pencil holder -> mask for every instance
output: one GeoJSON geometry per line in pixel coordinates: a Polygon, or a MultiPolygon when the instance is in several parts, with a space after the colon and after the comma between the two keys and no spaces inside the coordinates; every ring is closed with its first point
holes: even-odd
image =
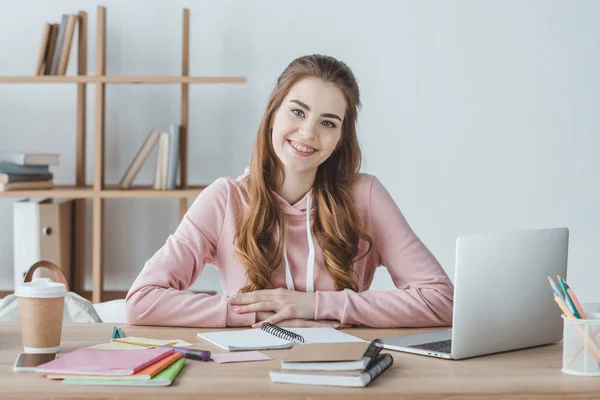
{"type": "Polygon", "coordinates": [[[581,319],[569,318],[563,315],[564,326],[563,333],[563,355],[562,372],[569,374],[583,376],[600,376],[600,319],[590,319],[597,316],[598,314],[590,312],[587,319],[581,319]]]}

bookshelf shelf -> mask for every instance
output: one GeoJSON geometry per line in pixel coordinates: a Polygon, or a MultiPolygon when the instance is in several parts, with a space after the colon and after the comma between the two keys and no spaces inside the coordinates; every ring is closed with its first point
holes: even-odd
{"type": "Polygon", "coordinates": [[[163,190],[155,190],[151,185],[143,186],[133,186],[127,189],[121,189],[116,185],[108,185],[106,188],[99,192],[99,197],[104,198],[186,198],[184,199],[197,196],[207,185],[190,186],[185,189],[163,190]]]}
{"type": "Polygon", "coordinates": [[[76,17],[77,33],[76,39],[77,47],[77,75],[43,75],[38,68],[38,76],[0,76],[0,84],[15,84],[71,83],[77,86],[76,124],[76,163],[74,185],[57,185],[47,190],[19,190],[0,192],[0,198],[34,197],[75,198],[74,227],[74,249],[71,289],[77,293],[89,296],[94,303],[112,299],[113,295],[123,296],[125,292],[105,291],[103,283],[103,257],[104,203],[106,199],[124,198],[133,199],[156,198],[179,199],[179,219],[183,218],[187,208],[187,200],[198,195],[207,185],[189,185],[188,180],[188,135],[189,113],[189,84],[238,84],[246,82],[246,78],[234,76],[229,77],[189,76],[190,26],[190,11],[183,8],[182,25],[181,75],[177,76],[112,76],[106,74],[106,7],[96,6],[95,75],[88,75],[87,57],[88,53],[88,16],[86,11],[79,11],[76,17]],[[106,84],[141,84],[179,84],[181,89],[180,102],[179,183],[178,190],[157,190],[149,185],[135,185],[127,189],[122,189],[117,185],[106,185],[105,176],[106,84]],[[94,84],[94,117],[92,141],[94,150],[92,185],[86,183],[86,143],[90,135],[86,133],[87,99],[87,84],[94,84]],[[92,200],[92,293],[84,290],[85,273],[86,200],[92,200]]]}
{"type": "Polygon", "coordinates": [[[115,185],[107,185],[104,189],[97,191],[91,186],[58,185],[53,188],[45,190],[16,190],[0,192],[0,198],[6,197],[17,198],[35,197],[38,198],[44,197],[49,198],[68,198],[81,199],[102,198],[102,199],[115,198],[188,198],[197,196],[207,185],[197,185],[189,186],[185,189],[180,188],[172,190],[156,190],[150,185],[135,185],[127,189],[122,189],[115,185]]]}
{"type": "Polygon", "coordinates": [[[15,198],[34,197],[39,198],[43,197],[54,198],[67,198],[84,199],[93,197],[93,191],[92,186],[55,185],[52,189],[30,190],[11,190],[3,192],[0,192],[0,198],[9,197],[15,198]]]}
{"type": "Polygon", "coordinates": [[[125,84],[141,84],[145,83],[164,84],[192,84],[196,83],[213,84],[217,84],[246,83],[246,77],[199,77],[177,76],[0,76],[0,83],[88,83],[92,84],[96,83],[125,84]]]}

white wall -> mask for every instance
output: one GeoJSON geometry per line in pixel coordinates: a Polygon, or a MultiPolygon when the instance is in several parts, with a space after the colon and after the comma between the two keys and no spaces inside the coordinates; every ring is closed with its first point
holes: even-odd
{"type": "MultiPolygon", "coordinates": [[[[177,75],[180,70],[181,7],[191,8],[191,75],[243,75],[249,79],[246,85],[192,86],[190,113],[190,182],[211,182],[219,176],[240,174],[248,162],[255,131],[273,82],[289,61],[300,55],[319,52],[333,55],[349,63],[359,79],[364,107],[359,119],[359,132],[365,158],[365,171],[376,174],[389,189],[413,227],[453,277],[455,238],[461,234],[558,226],[571,228],[569,281],[583,301],[598,301],[600,222],[598,178],[600,63],[600,1],[327,1],[127,1],[104,0],[107,11],[107,74],[177,75]]],[[[58,184],[74,181],[75,85],[18,85],[0,85],[0,141],[2,149],[61,152],[62,165],[54,170],[58,184]]],[[[106,289],[127,289],[145,262],[177,226],[177,200],[108,200],[104,250],[106,289]]],[[[110,85],[107,90],[107,181],[117,183],[150,128],[165,128],[179,117],[179,88],[175,85],[110,85]]],[[[0,75],[20,75],[33,73],[43,22],[59,20],[61,14],[83,9],[89,13],[89,73],[95,73],[95,0],[22,1],[0,0],[0,75]]],[[[10,289],[12,280],[11,200],[1,199],[0,208],[0,289],[10,289]]],[[[88,183],[92,179],[93,89],[90,85],[88,117],[88,183]]],[[[218,288],[218,277],[210,267],[194,288],[218,288]]],[[[151,182],[153,173],[150,165],[142,170],[139,181],[151,182]]],[[[379,273],[374,287],[389,288],[389,278],[379,273]]],[[[75,73],[75,62],[70,62],[69,73],[75,73]]],[[[92,255],[88,244],[88,271],[92,255]]]]}

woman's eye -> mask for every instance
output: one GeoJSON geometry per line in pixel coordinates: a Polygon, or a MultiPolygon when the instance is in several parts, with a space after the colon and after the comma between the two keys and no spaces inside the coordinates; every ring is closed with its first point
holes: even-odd
{"type": "Polygon", "coordinates": [[[302,117],[304,116],[304,112],[301,110],[297,109],[293,109],[292,112],[298,116],[302,117]]]}
{"type": "Polygon", "coordinates": [[[331,128],[335,128],[336,126],[335,124],[330,121],[323,121],[322,124],[327,127],[331,128]]]}

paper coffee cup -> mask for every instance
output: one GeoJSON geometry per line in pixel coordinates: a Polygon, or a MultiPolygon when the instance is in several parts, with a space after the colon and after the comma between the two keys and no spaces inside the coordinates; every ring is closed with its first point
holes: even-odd
{"type": "Polygon", "coordinates": [[[64,297],[68,291],[63,283],[54,282],[48,278],[39,278],[29,282],[23,283],[17,287],[15,294],[19,297],[18,301],[23,344],[25,353],[55,353],[59,351],[61,339],[64,304],[64,297]]]}

